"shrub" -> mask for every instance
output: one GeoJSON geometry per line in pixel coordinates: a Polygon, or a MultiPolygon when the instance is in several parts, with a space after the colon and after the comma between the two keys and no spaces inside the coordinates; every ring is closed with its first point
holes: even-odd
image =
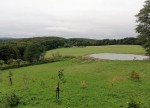
{"type": "Polygon", "coordinates": [[[42,88],[45,88],[46,86],[44,81],[42,80],[40,85],[41,85],[42,88]]]}
{"type": "Polygon", "coordinates": [[[26,73],[25,72],[23,76],[24,88],[27,89],[28,89],[28,77],[26,73]]]}
{"type": "Polygon", "coordinates": [[[9,59],[8,61],[7,59],[7,64],[12,65],[10,64],[14,64],[15,60],[13,59],[9,59]]]}
{"type": "Polygon", "coordinates": [[[130,74],[130,79],[136,81],[140,81],[141,79],[140,75],[138,74],[140,73],[138,73],[133,70],[130,74]]]}
{"type": "Polygon", "coordinates": [[[25,51],[24,54],[24,59],[30,63],[36,62],[39,61],[40,58],[43,52],[44,54],[45,50],[45,47],[43,45],[36,43],[35,44],[31,44],[27,46],[25,51]]]}
{"type": "Polygon", "coordinates": [[[54,53],[52,53],[52,57],[55,58],[61,58],[63,56],[58,52],[54,53]]]}
{"type": "Polygon", "coordinates": [[[68,55],[64,55],[63,58],[67,58],[72,59],[76,57],[74,56],[68,55]]]}
{"type": "Polygon", "coordinates": [[[12,108],[12,107],[16,107],[20,102],[20,98],[17,96],[15,92],[12,93],[6,96],[6,106],[12,108]]]}
{"type": "Polygon", "coordinates": [[[12,64],[6,64],[0,65],[0,69],[3,70],[16,68],[29,66],[34,65],[42,64],[55,62],[63,60],[65,60],[65,58],[60,57],[62,58],[54,58],[50,57],[52,58],[37,61],[32,63],[30,63],[27,61],[23,61],[21,60],[20,62],[20,59],[14,60],[12,60],[14,61],[10,63],[12,64]]]}
{"type": "Polygon", "coordinates": [[[44,60],[45,58],[46,52],[43,52],[40,57],[40,60],[44,60]]]}
{"type": "Polygon", "coordinates": [[[85,87],[86,89],[87,85],[85,81],[81,81],[80,83],[80,87],[84,89],[85,87]]]}
{"type": "Polygon", "coordinates": [[[125,77],[121,76],[114,76],[113,78],[109,80],[109,82],[112,86],[116,83],[121,81],[125,79],[125,77]]]}
{"type": "Polygon", "coordinates": [[[2,75],[3,77],[2,72],[2,71],[0,69],[0,81],[2,81],[2,75]]]}
{"type": "Polygon", "coordinates": [[[63,74],[64,69],[60,69],[58,72],[58,76],[60,81],[63,83],[65,83],[66,82],[64,76],[64,72],[63,74]]]}
{"type": "Polygon", "coordinates": [[[94,61],[95,59],[87,57],[79,57],[76,59],[78,62],[82,62],[82,63],[94,61]]]}
{"type": "Polygon", "coordinates": [[[15,59],[11,59],[7,61],[7,64],[10,66],[15,67],[19,67],[22,61],[21,59],[13,60],[15,59]]]}
{"type": "Polygon", "coordinates": [[[0,65],[3,65],[5,62],[2,60],[0,60],[0,65]]]}
{"type": "Polygon", "coordinates": [[[11,85],[13,84],[12,79],[13,74],[11,73],[13,72],[9,71],[9,76],[8,74],[10,86],[11,85]]]}
{"type": "Polygon", "coordinates": [[[21,63],[23,61],[21,59],[17,59],[15,64],[16,64],[18,68],[21,63]]]}
{"type": "Polygon", "coordinates": [[[67,43],[65,43],[64,46],[66,48],[70,48],[71,46],[71,44],[67,43]]]}
{"type": "Polygon", "coordinates": [[[127,108],[141,108],[141,106],[139,102],[137,102],[133,99],[131,99],[127,106],[127,108]]]}
{"type": "Polygon", "coordinates": [[[2,81],[2,71],[0,69],[0,81],[2,81]]]}

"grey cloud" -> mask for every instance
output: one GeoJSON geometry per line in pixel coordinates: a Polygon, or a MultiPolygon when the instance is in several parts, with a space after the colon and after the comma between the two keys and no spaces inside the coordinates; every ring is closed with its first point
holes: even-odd
{"type": "Polygon", "coordinates": [[[0,36],[26,37],[41,36],[61,36],[67,38],[75,37],[88,38],[95,38],[99,39],[106,38],[120,38],[132,36],[136,36],[134,29],[136,25],[135,21],[136,19],[134,15],[138,13],[143,4],[144,0],[134,0],[130,1],[124,0],[12,0],[14,1],[8,0],[1,0],[0,7],[0,36]]]}

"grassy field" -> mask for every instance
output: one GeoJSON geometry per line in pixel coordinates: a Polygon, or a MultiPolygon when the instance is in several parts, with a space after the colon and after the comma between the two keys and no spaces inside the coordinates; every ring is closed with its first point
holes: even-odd
{"type": "MultiPolygon", "coordinates": [[[[135,101],[140,103],[143,108],[150,108],[150,94],[149,92],[150,88],[149,84],[150,80],[150,61],[120,61],[98,60],[84,60],[80,58],[73,58],[75,59],[60,61],[58,62],[32,66],[15,69],[7,70],[2,71],[0,75],[1,80],[0,81],[0,108],[4,108],[6,94],[10,94],[11,92],[15,91],[20,98],[21,102],[17,108],[101,108],[126,108],[129,101],[130,103],[130,97],[135,98],[135,101]],[[58,69],[64,69],[64,74],[66,82],[61,84],[60,85],[60,98],[59,102],[56,101],[55,92],[58,76],[58,69]],[[130,79],[130,74],[133,69],[140,75],[141,81],[134,81],[130,79]],[[13,85],[9,85],[8,72],[13,71],[13,85]],[[26,88],[24,84],[24,79],[25,75],[28,83],[26,88]]],[[[73,54],[76,52],[77,57],[85,54],[96,53],[96,47],[87,47],[85,48],[73,48],[68,50],[73,50],[74,52],[67,53],[67,49],[63,49],[53,50],[54,51],[58,51],[62,54],[73,54]],[[88,48],[92,48],[91,49],[95,48],[93,52],[91,51],[85,53],[82,51],[88,48]],[[75,51],[75,50],[72,49],[79,49],[75,51]]],[[[130,46],[129,48],[135,47],[135,49],[131,49],[130,53],[128,48],[124,49],[118,47],[126,47],[124,46],[108,46],[103,47],[113,47],[115,48],[110,50],[117,53],[128,53],[145,54],[141,47],[137,46],[130,46]],[[120,52],[115,49],[121,49],[120,52]]],[[[97,50],[100,51],[99,47],[97,47],[97,50]]]]}
{"type": "Polygon", "coordinates": [[[63,55],[68,55],[66,56],[70,55],[75,56],[80,56],[96,53],[121,53],[136,54],[145,54],[145,52],[143,48],[141,46],[137,45],[110,45],[108,46],[95,46],[81,47],[65,48],[55,49],[47,52],[46,56],[45,57],[47,58],[52,56],[52,53],[54,53],[58,52],[63,55]]]}

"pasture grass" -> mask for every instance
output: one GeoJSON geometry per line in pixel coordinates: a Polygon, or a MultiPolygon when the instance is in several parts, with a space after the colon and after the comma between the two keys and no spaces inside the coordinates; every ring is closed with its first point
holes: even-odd
{"type": "Polygon", "coordinates": [[[23,68],[16,69],[12,69],[13,75],[13,85],[9,85],[8,74],[8,70],[3,71],[3,77],[0,83],[0,102],[2,106],[5,100],[4,99],[5,95],[11,93],[9,92],[15,91],[21,98],[21,104],[17,107],[24,108],[82,108],[99,108],[100,106],[104,108],[117,108],[121,106],[126,106],[129,101],[131,96],[138,99],[142,104],[146,108],[150,107],[150,94],[149,92],[150,88],[149,84],[150,80],[150,66],[149,68],[150,62],[148,61],[105,61],[107,60],[97,61],[84,62],[73,60],[64,61],[46,64],[31,66],[23,68]],[[60,85],[60,101],[58,104],[56,101],[55,94],[55,90],[57,82],[58,77],[57,76],[59,68],[64,68],[64,74],[66,82],[60,85]],[[132,81],[130,78],[130,74],[132,70],[137,71],[141,77],[141,81],[139,82],[132,81]],[[28,88],[25,88],[23,78],[24,74],[27,74],[28,80],[28,88]],[[84,88],[81,87],[81,83],[83,80],[86,84],[86,87],[84,88]],[[43,85],[40,85],[42,81],[43,85]]]}
{"type": "MultiPolygon", "coordinates": [[[[1,72],[0,89],[0,108],[5,108],[6,96],[8,94],[15,91],[15,92],[20,98],[20,103],[16,108],[126,108],[131,99],[131,97],[135,99],[143,108],[150,108],[150,92],[149,94],[150,88],[150,61],[127,61],[95,60],[89,60],[77,58],[72,59],[65,59],[67,60],[57,62],[44,64],[25,67],[20,68],[16,69],[4,70],[1,72]],[[56,94],[55,90],[57,85],[58,77],[58,72],[60,69],[64,69],[64,73],[65,83],[60,83],[60,101],[56,100],[56,94]],[[130,75],[133,70],[138,73],[140,77],[140,81],[131,80],[130,75]],[[9,80],[9,71],[13,72],[12,73],[12,85],[10,85],[9,80]],[[27,83],[25,85],[25,79],[27,83]]],[[[95,53],[104,50],[107,52],[109,48],[110,48],[112,52],[119,53],[128,53],[128,47],[123,49],[118,46],[104,46],[105,48],[94,47],[76,48],[69,48],[70,51],[75,51],[72,53],[67,53],[68,49],[57,49],[52,51],[58,51],[63,54],[73,54],[76,56],[80,56],[86,54],[95,53]],[[82,50],[86,49],[86,53],[82,50]],[[87,50],[89,49],[94,49],[91,51],[87,50]],[[112,47],[115,49],[111,49],[112,47]]],[[[144,54],[144,52],[141,47],[137,46],[129,46],[129,48],[133,48],[129,53],[144,54]]],[[[120,46],[125,47],[127,46],[120,46]]],[[[50,52],[47,53],[50,54],[50,52]]]]}
{"type": "Polygon", "coordinates": [[[83,56],[95,53],[117,53],[132,54],[145,54],[145,52],[143,48],[141,46],[137,45],[107,45],[105,46],[95,46],[79,47],[65,48],[61,48],[48,51],[45,56],[47,58],[52,56],[52,54],[58,52],[64,56],[83,56]]]}

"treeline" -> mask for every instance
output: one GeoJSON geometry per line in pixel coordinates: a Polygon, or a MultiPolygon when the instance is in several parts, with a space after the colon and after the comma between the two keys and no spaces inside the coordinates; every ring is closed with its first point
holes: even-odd
{"type": "Polygon", "coordinates": [[[65,39],[57,37],[38,37],[36,38],[19,39],[17,40],[1,40],[0,43],[0,60],[4,60],[4,61],[6,64],[9,59],[17,59],[26,60],[30,62],[37,61],[39,58],[40,57],[35,55],[38,55],[45,52],[45,51],[53,49],[64,46],[65,42],[65,39]],[[33,57],[34,56],[36,57],[33,57]]]}
{"type": "Polygon", "coordinates": [[[19,39],[11,40],[0,40],[0,57],[1,63],[0,64],[4,64],[2,62],[3,62],[6,64],[8,64],[14,60],[17,60],[14,62],[18,63],[21,61],[26,61],[30,63],[40,61],[38,60],[44,59],[44,55],[46,51],[54,49],[63,47],[67,47],[78,46],[78,47],[83,46],[92,46],[109,45],[117,45],[121,44],[126,45],[135,45],[139,44],[137,40],[137,38],[129,37],[131,38],[117,39],[110,39],[96,40],[92,39],[76,38],[66,39],[58,37],[38,37],[34,38],[19,39]]]}
{"type": "Polygon", "coordinates": [[[96,40],[91,39],[77,38],[73,38],[68,40],[70,45],[77,46],[94,46],[109,45],[137,45],[141,44],[139,43],[137,38],[131,37],[127,38],[119,39],[110,39],[96,40]]]}

